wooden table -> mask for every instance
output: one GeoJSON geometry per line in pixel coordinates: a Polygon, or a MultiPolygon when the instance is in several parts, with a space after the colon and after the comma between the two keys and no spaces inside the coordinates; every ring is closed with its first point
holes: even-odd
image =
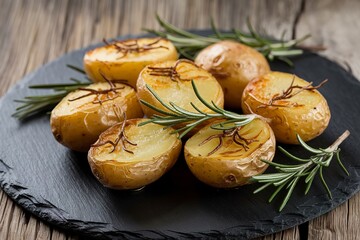
{"type": "MultiPolygon", "coordinates": [[[[311,32],[312,38],[306,43],[326,46],[327,50],[322,54],[342,65],[360,79],[360,0],[322,0],[316,1],[304,0],[296,1],[290,0],[214,1],[204,0],[169,1],[161,0],[86,1],[24,0],[0,0],[0,95],[5,94],[8,89],[27,74],[67,52],[101,41],[104,37],[109,38],[121,35],[142,33],[141,27],[159,28],[153,16],[156,12],[165,19],[182,28],[210,28],[210,15],[222,29],[240,28],[244,30],[246,17],[250,18],[255,27],[262,28],[275,37],[280,37],[283,31],[286,31],[286,38],[299,37],[311,32]]],[[[302,225],[261,239],[355,239],[360,237],[360,194],[357,194],[347,202],[327,214],[302,225]]],[[[26,213],[1,191],[0,196],[0,239],[74,239],[79,238],[54,228],[26,213]]]]}

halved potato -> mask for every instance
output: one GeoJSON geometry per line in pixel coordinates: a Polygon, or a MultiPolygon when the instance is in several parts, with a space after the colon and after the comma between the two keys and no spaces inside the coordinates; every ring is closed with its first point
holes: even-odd
{"type": "Polygon", "coordinates": [[[271,120],[270,124],[275,134],[277,141],[289,144],[298,144],[296,133],[305,141],[309,141],[322,133],[328,126],[331,114],[326,99],[306,81],[292,74],[279,72],[272,72],[250,82],[244,90],[242,101],[242,108],[245,113],[253,112],[271,120]]]}
{"type": "MultiPolygon", "coordinates": [[[[194,103],[196,107],[205,112],[210,112],[210,110],[198,100],[192,87],[191,80],[194,80],[201,96],[210,104],[212,100],[218,107],[223,107],[224,101],[224,96],[221,87],[215,78],[211,74],[197,66],[192,62],[188,60],[183,60],[181,59],[177,61],[169,61],[150,65],[143,69],[139,76],[137,84],[137,93],[139,98],[159,108],[168,111],[156,99],[147,88],[146,85],[150,86],[159,96],[166,103],[172,102],[178,106],[190,111],[195,111],[190,102],[194,103]]],[[[150,117],[157,112],[143,105],[141,105],[146,116],[150,117]]]]}
{"type": "Polygon", "coordinates": [[[122,121],[125,112],[128,119],[142,117],[143,114],[134,89],[130,86],[118,83],[103,82],[89,85],[85,90],[78,90],[70,93],[52,110],[50,121],[51,129],[56,140],[65,146],[73,150],[85,152],[89,150],[91,144],[96,141],[101,133],[111,126],[122,121]]]}
{"type": "Polygon", "coordinates": [[[257,118],[248,124],[236,130],[232,133],[227,132],[225,136],[220,136],[225,133],[221,130],[215,130],[210,127],[211,123],[203,128],[186,142],[184,149],[185,158],[188,166],[192,173],[201,181],[211,186],[219,188],[232,188],[247,184],[252,176],[260,174],[265,171],[268,165],[260,160],[264,159],[270,161],[273,159],[275,152],[275,137],[269,125],[263,120],[257,118]]]}
{"type": "Polygon", "coordinates": [[[197,56],[195,60],[196,64],[213,74],[223,88],[225,99],[225,108],[241,109],[241,99],[242,93],[249,81],[269,72],[270,68],[266,58],[260,53],[254,49],[243,44],[229,40],[225,40],[211,45],[201,51],[197,56]]]}
{"type": "Polygon", "coordinates": [[[172,167],[176,161],[181,150],[182,143],[178,138],[178,134],[171,134],[173,129],[169,128],[165,129],[160,125],[152,123],[142,126],[137,125],[147,119],[132,119],[122,123],[115,125],[100,135],[99,139],[91,148],[88,153],[88,159],[92,172],[103,185],[110,188],[119,189],[137,189],[156,181],[172,167]]]}
{"type": "Polygon", "coordinates": [[[84,70],[91,80],[95,82],[101,82],[105,81],[104,77],[110,80],[126,80],[127,84],[128,84],[135,88],[137,79],[139,74],[144,67],[150,64],[170,60],[174,60],[178,59],[178,54],[173,44],[166,39],[158,38],[140,38],[138,39],[132,39],[108,43],[104,46],[96,48],[87,52],[84,57],[84,70]]]}

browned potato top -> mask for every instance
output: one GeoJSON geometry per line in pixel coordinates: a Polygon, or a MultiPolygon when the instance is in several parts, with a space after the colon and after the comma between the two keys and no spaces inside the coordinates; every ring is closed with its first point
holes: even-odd
{"type": "Polygon", "coordinates": [[[210,129],[210,124],[203,128],[186,142],[184,150],[186,161],[191,171],[198,179],[207,184],[215,187],[224,188],[238,187],[247,183],[250,177],[264,172],[268,165],[260,160],[265,159],[271,161],[275,153],[275,137],[269,125],[264,121],[257,118],[250,123],[238,129],[230,135],[229,131],[226,136],[219,137],[225,133],[221,130],[210,129]]]}
{"type": "Polygon", "coordinates": [[[111,126],[123,120],[124,112],[128,118],[135,118],[142,117],[143,114],[134,89],[132,87],[119,83],[102,82],[92,84],[83,89],[69,93],[53,110],[51,114],[50,123],[53,134],[57,141],[73,150],[80,151],[88,151],[90,145],[96,141],[101,133],[111,126]]]}
{"type": "Polygon", "coordinates": [[[84,61],[92,60],[97,59],[98,61],[109,62],[116,62],[139,61],[137,62],[146,61],[150,61],[154,60],[154,53],[158,59],[166,58],[170,52],[176,52],[175,48],[172,43],[168,40],[163,38],[140,38],[138,39],[129,39],[122,41],[112,42],[107,45],[91,50],[86,53],[84,57],[84,61]]]}
{"type": "Polygon", "coordinates": [[[95,82],[105,81],[105,78],[112,81],[115,80],[124,80],[130,85],[135,88],[137,79],[142,69],[146,66],[150,64],[165,61],[178,59],[178,55],[176,49],[172,43],[166,39],[158,38],[142,38],[138,39],[132,39],[107,43],[107,45],[96,48],[87,52],[84,57],[84,70],[90,79],[95,82]]]}
{"type": "Polygon", "coordinates": [[[244,90],[242,102],[243,112],[248,113],[253,112],[271,120],[270,124],[274,131],[277,140],[284,143],[297,144],[296,134],[299,134],[304,141],[308,141],[321,134],[328,125],[330,118],[330,111],[326,100],[316,89],[312,89],[310,83],[292,74],[277,72],[272,72],[250,82],[244,90]],[[310,90],[305,88],[310,86],[310,90]]]}

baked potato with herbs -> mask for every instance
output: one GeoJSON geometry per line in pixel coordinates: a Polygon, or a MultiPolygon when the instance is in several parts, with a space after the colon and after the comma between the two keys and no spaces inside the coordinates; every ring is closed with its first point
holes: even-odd
{"type": "MultiPolygon", "coordinates": [[[[182,108],[191,111],[196,111],[190,104],[192,102],[196,107],[205,112],[211,111],[203,104],[199,100],[196,96],[192,87],[191,81],[194,81],[201,96],[210,104],[212,100],[218,107],[223,107],[224,101],[224,96],[221,87],[215,78],[209,73],[188,60],[181,59],[177,61],[169,61],[150,65],[143,69],[139,76],[137,83],[137,92],[138,98],[147,102],[163,110],[168,111],[150,92],[146,85],[150,86],[167,105],[170,101],[171,102],[182,108]]],[[[145,115],[150,117],[154,114],[159,114],[159,113],[144,105],[142,105],[145,115]]]]}
{"type": "Polygon", "coordinates": [[[197,56],[195,60],[195,63],[212,74],[218,81],[223,88],[225,99],[225,107],[233,109],[241,109],[241,99],[242,93],[249,81],[269,72],[270,70],[269,64],[264,56],[253,48],[247,46],[240,43],[228,40],[224,40],[209,46],[201,51],[197,56]]]}
{"type": "Polygon", "coordinates": [[[171,134],[173,129],[169,128],[165,129],[160,125],[152,123],[142,126],[137,125],[147,119],[131,119],[113,126],[100,135],[98,140],[91,148],[88,153],[88,161],[92,171],[96,178],[106,187],[117,189],[138,189],[155,181],[168,171],[175,163],[181,150],[182,143],[178,138],[178,134],[171,134]]]}
{"type": "Polygon", "coordinates": [[[316,90],[322,83],[315,87],[310,83],[292,74],[279,72],[271,72],[252,81],[248,84],[243,93],[242,102],[242,106],[244,113],[255,113],[271,120],[270,123],[276,137],[277,141],[288,144],[298,144],[296,133],[305,141],[309,141],[319,135],[325,130],[329,123],[331,115],[326,99],[316,90]]]}
{"type": "Polygon", "coordinates": [[[184,149],[185,158],[188,166],[192,173],[201,181],[211,186],[218,188],[229,188],[238,187],[248,183],[252,176],[260,174],[265,171],[268,165],[260,160],[264,159],[270,161],[273,159],[275,152],[275,137],[271,128],[264,120],[257,118],[245,126],[225,131],[212,129],[210,124],[201,129],[200,131],[187,140],[184,149]]]}
{"type": "Polygon", "coordinates": [[[124,114],[129,118],[135,118],[142,117],[143,114],[134,89],[130,86],[119,83],[109,82],[93,83],[85,88],[70,93],[51,111],[50,123],[52,132],[57,141],[70,149],[83,152],[88,151],[90,147],[98,138],[101,133],[111,126],[123,120],[124,114]]]}
{"type": "Polygon", "coordinates": [[[121,41],[107,42],[105,46],[96,48],[87,52],[84,57],[84,70],[91,80],[95,82],[104,82],[104,77],[110,80],[126,80],[126,83],[135,88],[137,79],[139,74],[144,67],[150,64],[170,60],[174,60],[178,59],[178,54],[173,44],[166,39],[160,38],[141,38],[137,39],[130,39],[121,41]]]}

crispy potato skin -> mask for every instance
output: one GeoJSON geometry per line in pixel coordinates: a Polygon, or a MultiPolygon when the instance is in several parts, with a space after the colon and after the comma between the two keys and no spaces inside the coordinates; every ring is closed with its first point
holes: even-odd
{"type": "MultiPolygon", "coordinates": [[[[134,154],[123,151],[122,146],[117,146],[113,153],[111,153],[112,147],[110,144],[96,147],[91,147],[88,153],[88,161],[95,177],[105,186],[110,188],[123,190],[132,189],[138,189],[155,181],[168,171],[176,162],[182,147],[181,141],[177,138],[178,134],[170,134],[173,129],[168,129],[164,130],[162,126],[155,124],[149,124],[141,127],[136,126],[145,119],[134,119],[128,120],[125,128],[126,136],[133,142],[137,144],[137,146],[126,145],[126,149],[132,150],[134,154]],[[148,153],[141,153],[147,149],[153,150],[148,153]],[[155,144],[163,145],[160,148],[155,144]]],[[[109,140],[113,141],[118,135],[122,124],[120,123],[110,128],[100,135],[99,139],[95,144],[109,140]]]]}
{"type": "MultiPolygon", "coordinates": [[[[170,77],[162,76],[152,76],[149,67],[173,67],[176,61],[168,61],[166,62],[150,65],[143,69],[139,76],[137,84],[137,92],[138,98],[150,103],[163,110],[168,111],[165,107],[162,106],[146,87],[148,85],[163,99],[165,103],[173,102],[177,105],[190,111],[195,111],[193,107],[189,104],[192,102],[201,110],[207,112],[211,111],[198,100],[192,88],[191,81],[193,79],[202,97],[208,102],[214,101],[217,106],[223,107],[224,103],[224,95],[220,85],[217,81],[211,74],[199,67],[188,62],[182,62],[178,65],[177,70],[182,79],[173,81],[170,77]]],[[[150,117],[154,114],[160,114],[144,105],[141,105],[146,116],[150,117]]]]}
{"type": "MultiPolygon", "coordinates": [[[[297,133],[304,141],[308,141],[318,136],[325,130],[329,123],[331,115],[326,99],[316,90],[305,90],[294,96],[288,99],[275,101],[275,106],[268,106],[266,105],[275,94],[281,94],[290,86],[293,79],[295,80],[293,85],[306,86],[310,84],[306,81],[291,74],[278,72],[272,72],[250,82],[245,89],[242,98],[242,108],[245,113],[253,112],[271,120],[270,124],[275,134],[277,141],[288,144],[299,144],[296,137],[297,133]]],[[[294,89],[295,93],[299,89],[294,89]]]]}
{"type": "MultiPolygon", "coordinates": [[[[139,74],[144,67],[150,64],[170,60],[175,60],[178,58],[178,54],[173,44],[169,41],[165,39],[162,39],[151,47],[156,47],[163,46],[163,48],[158,48],[140,52],[131,52],[124,54],[118,51],[114,45],[106,45],[89,51],[85,54],[83,62],[84,62],[84,70],[91,80],[95,82],[101,82],[105,81],[101,73],[110,80],[126,80],[128,84],[135,88],[137,79],[139,74]]],[[[141,38],[137,39],[139,46],[143,46],[145,44],[150,44],[158,40],[158,38],[141,38]]],[[[124,44],[134,44],[136,39],[130,39],[122,42],[124,44]]]]}
{"type": "Polygon", "coordinates": [[[185,145],[184,150],[185,158],[188,166],[191,171],[199,180],[208,185],[218,188],[232,188],[241,186],[249,183],[249,179],[253,176],[263,173],[269,165],[261,161],[262,158],[270,161],[274,158],[276,144],[273,132],[269,125],[264,120],[256,119],[242,128],[239,132],[242,137],[249,139],[254,138],[257,140],[247,145],[250,149],[246,150],[241,146],[234,143],[230,136],[223,139],[223,144],[219,150],[210,155],[207,154],[216,147],[219,142],[218,137],[204,144],[200,144],[211,135],[220,133],[222,131],[210,129],[211,124],[206,126],[188,140],[185,145]]]}
{"type": "MultiPolygon", "coordinates": [[[[57,141],[69,148],[76,151],[85,152],[89,150],[91,144],[93,144],[98,138],[101,133],[111,126],[123,120],[122,112],[126,113],[128,119],[142,117],[143,114],[134,89],[129,86],[121,84],[116,84],[116,87],[123,87],[124,89],[117,90],[116,96],[113,92],[111,96],[113,100],[103,102],[102,104],[94,104],[93,101],[98,98],[94,95],[83,98],[73,101],[68,101],[89,93],[89,92],[78,90],[67,95],[52,111],[50,119],[50,124],[52,132],[57,141]],[[120,111],[120,120],[115,111],[120,111]]],[[[87,88],[94,89],[109,89],[109,84],[105,82],[92,84],[87,88]]],[[[105,99],[105,94],[100,96],[100,99],[105,99]]]]}
{"type": "Polygon", "coordinates": [[[242,93],[249,81],[267,73],[270,71],[269,64],[263,55],[254,49],[245,45],[233,41],[225,40],[209,46],[200,52],[196,58],[195,63],[211,73],[219,82],[223,89],[225,97],[225,107],[233,109],[241,109],[241,99],[242,93]]]}

